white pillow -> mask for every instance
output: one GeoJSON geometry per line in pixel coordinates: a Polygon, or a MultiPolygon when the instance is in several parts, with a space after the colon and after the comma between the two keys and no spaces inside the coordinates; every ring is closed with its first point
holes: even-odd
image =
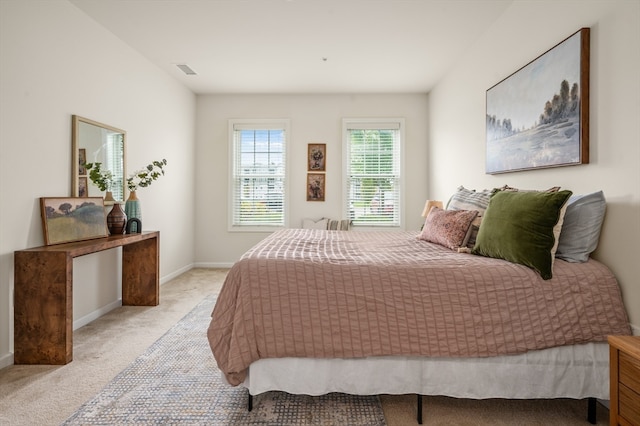
{"type": "Polygon", "coordinates": [[[330,219],[324,218],[321,219],[317,221],[311,219],[306,218],[302,220],[302,228],[305,229],[319,229],[326,230],[327,228],[328,220],[330,219]]]}

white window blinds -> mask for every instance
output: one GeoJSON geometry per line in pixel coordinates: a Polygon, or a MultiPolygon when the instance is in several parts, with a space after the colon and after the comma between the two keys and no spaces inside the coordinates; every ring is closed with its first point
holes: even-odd
{"type": "Polygon", "coordinates": [[[402,179],[401,172],[401,148],[402,120],[386,121],[380,122],[372,121],[360,122],[347,120],[343,121],[345,156],[345,190],[347,214],[354,226],[387,226],[396,227],[401,226],[402,179]]]}
{"type": "Polygon", "coordinates": [[[125,200],[123,191],[125,178],[123,174],[124,166],[123,162],[124,142],[124,135],[121,133],[115,133],[103,130],[103,138],[107,141],[103,145],[105,148],[104,156],[106,161],[106,169],[113,171],[113,181],[112,186],[108,190],[112,191],[112,194],[115,200],[125,200]]]}
{"type": "Polygon", "coordinates": [[[231,150],[232,156],[231,215],[231,228],[246,227],[250,228],[279,227],[285,226],[286,220],[286,144],[288,123],[280,121],[240,122],[230,121],[230,130],[232,135],[231,150]]]}

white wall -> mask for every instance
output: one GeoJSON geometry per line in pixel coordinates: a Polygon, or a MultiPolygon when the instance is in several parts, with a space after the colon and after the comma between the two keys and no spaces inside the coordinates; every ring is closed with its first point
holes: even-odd
{"type": "MultiPolygon", "coordinates": [[[[2,0],[0,4],[0,329],[0,367],[12,363],[13,337],[13,251],[44,244],[37,198],[44,196],[71,196],[71,115],[76,114],[127,130],[127,169],[131,171],[163,157],[168,160],[167,175],[138,193],[142,203],[143,229],[161,230],[160,274],[162,281],[192,266],[194,255],[194,218],[195,95],[123,43],[65,0],[2,0]]],[[[75,259],[74,264],[74,320],[117,305],[120,296],[120,249],[75,259]]]]}
{"type": "MultiPolygon", "coordinates": [[[[13,251],[40,245],[43,241],[37,197],[71,195],[71,114],[78,114],[128,131],[127,167],[130,171],[162,157],[168,158],[167,175],[141,192],[144,228],[161,230],[161,276],[163,281],[189,268],[194,261],[202,265],[228,265],[266,234],[227,232],[228,145],[227,128],[228,118],[290,118],[292,126],[291,150],[292,196],[291,225],[299,224],[303,217],[342,217],[341,117],[404,117],[406,121],[405,173],[407,188],[404,216],[406,229],[418,229],[422,221],[420,214],[426,197],[446,200],[459,184],[482,189],[506,184],[537,189],[559,184],[580,193],[603,189],[609,201],[604,233],[596,256],[610,266],[619,278],[633,324],[640,325],[640,266],[635,245],[640,238],[640,52],[640,1],[515,1],[490,31],[480,38],[431,94],[383,95],[213,95],[196,97],[65,0],[1,0],[0,13],[0,367],[11,363],[13,316],[13,251]],[[591,26],[591,165],[494,175],[484,175],[485,90],[583,26],[591,26]],[[306,147],[309,142],[328,143],[327,202],[305,202],[306,147]]],[[[120,298],[118,250],[83,257],[74,261],[74,319],[110,306],[120,298]]]]}
{"type": "Polygon", "coordinates": [[[506,184],[527,188],[544,188],[557,185],[581,194],[603,189],[608,202],[607,212],[599,247],[594,256],[609,266],[618,277],[632,324],[640,328],[640,265],[637,246],[640,236],[640,51],[640,2],[635,0],[603,1],[541,1],[515,1],[488,32],[474,44],[429,96],[429,193],[433,198],[447,199],[459,185],[477,189],[492,188],[506,184]],[[591,27],[590,164],[586,165],[495,175],[484,175],[485,143],[485,91],[582,27],[591,27]]]}
{"type": "Polygon", "coordinates": [[[197,222],[196,265],[230,265],[255,243],[265,237],[265,233],[227,232],[227,205],[229,182],[228,118],[287,118],[291,120],[291,133],[289,154],[290,188],[290,227],[299,227],[303,218],[342,218],[342,118],[371,118],[405,117],[405,164],[404,171],[406,190],[404,212],[405,229],[419,229],[422,221],[421,214],[427,195],[426,145],[427,129],[425,119],[427,112],[427,94],[387,95],[216,95],[198,96],[197,109],[197,197],[196,202],[197,222]],[[307,143],[327,143],[326,202],[306,202],[306,169],[307,143]]]}

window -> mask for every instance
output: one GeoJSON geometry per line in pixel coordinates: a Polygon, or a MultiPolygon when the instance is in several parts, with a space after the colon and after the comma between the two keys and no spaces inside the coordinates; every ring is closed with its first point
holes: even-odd
{"type": "Polygon", "coordinates": [[[345,179],[344,193],[346,213],[351,220],[354,226],[376,226],[401,227],[402,186],[401,165],[402,141],[404,123],[402,119],[372,120],[354,119],[356,120],[344,119],[343,124],[345,179]]]}
{"type": "Polygon", "coordinates": [[[117,200],[125,200],[123,190],[125,185],[123,171],[124,167],[123,165],[124,139],[124,134],[120,133],[116,133],[103,129],[103,140],[107,140],[103,145],[105,150],[104,154],[106,165],[105,170],[111,170],[113,173],[113,182],[111,189],[113,197],[117,200]]]}
{"type": "Polygon", "coordinates": [[[230,120],[229,125],[232,180],[230,198],[230,230],[258,231],[287,226],[287,216],[286,142],[289,125],[288,120],[230,120]]]}

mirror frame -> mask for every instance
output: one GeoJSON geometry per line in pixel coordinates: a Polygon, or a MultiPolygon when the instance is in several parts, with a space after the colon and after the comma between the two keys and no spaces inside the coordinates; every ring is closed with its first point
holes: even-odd
{"type": "MultiPolygon", "coordinates": [[[[126,196],[126,131],[109,125],[76,115],[72,115],[72,197],[79,197],[79,164],[80,166],[79,149],[83,147],[80,140],[80,126],[82,123],[92,125],[115,133],[119,133],[123,135],[122,163],[123,165],[123,189],[122,187],[123,200],[116,200],[116,202],[124,203],[126,196]]],[[[105,205],[112,204],[115,201],[105,201],[105,205]]],[[[89,179],[87,184],[90,184],[89,179]]],[[[88,191],[86,196],[89,196],[88,191]]]]}

